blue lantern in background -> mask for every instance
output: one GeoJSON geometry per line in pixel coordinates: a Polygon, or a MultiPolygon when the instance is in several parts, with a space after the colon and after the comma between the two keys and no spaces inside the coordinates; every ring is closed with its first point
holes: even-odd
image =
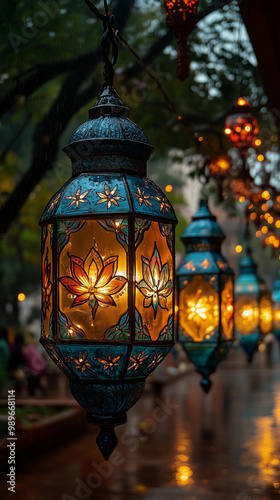
{"type": "Polygon", "coordinates": [[[233,342],[234,338],[234,273],[221,253],[221,245],[225,237],[221,227],[217,224],[216,219],[210,212],[206,200],[201,200],[199,208],[192,221],[185,230],[182,236],[182,240],[186,247],[186,255],[177,271],[178,295],[179,308],[178,313],[178,332],[177,337],[191,361],[196,366],[196,370],[202,375],[201,385],[205,392],[209,391],[211,384],[209,377],[215,370],[217,366],[227,353],[233,342]]]}
{"type": "Polygon", "coordinates": [[[271,294],[267,289],[265,282],[257,273],[257,266],[252,257],[250,248],[248,248],[246,257],[241,261],[240,268],[240,274],[236,281],[235,288],[235,321],[236,335],[239,340],[241,345],[246,350],[248,362],[251,362],[254,351],[257,349],[259,344],[263,339],[265,335],[272,331],[272,307],[271,294]]]}
{"type": "Polygon", "coordinates": [[[88,420],[102,427],[97,442],[105,459],[109,457],[118,441],[114,433],[114,426],[126,422],[126,413],[137,401],[144,389],[146,378],[164,358],[174,344],[174,231],[176,219],[172,206],[157,185],[146,177],[146,163],[153,149],[144,133],[129,118],[129,112],[111,86],[105,85],[96,104],[89,112],[89,119],[73,134],[65,151],[72,162],[72,177],[49,202],[41,219],[42,233],[42,333],[41,342],[52,359],[69,378],[72,393],[81,406],[86,409],[88,420]]]}
{"type": "Polygon", "coordinates": [[[280,271],[278,271],[278,276],[274,283],[273,291],[272,295],[273,307],[273,329],[275,337],[280,341],[280,271]]]}

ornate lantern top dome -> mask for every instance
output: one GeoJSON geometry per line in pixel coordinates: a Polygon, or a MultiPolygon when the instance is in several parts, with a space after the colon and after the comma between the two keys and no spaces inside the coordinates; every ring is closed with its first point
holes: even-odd
{"type": "Polygon", "coordinates": [[[78,128],[71,137],[67,146],[63,149],[71,160],[76,164],[77,159],[89,157],[95,155],[120,155],[135,159],[147,161],[154,150],[147,137],[143,131],[129,118],[131,112],[124,105],[120,98],[112,86],[105,86],[102,90],[96,103],[89,111],[89,119],[78,128]]]}
{"type": "Polygon", "coordinates": [[[223,231],[216,221],[216,217],[209,211],[207,200],[203,199],[200,202],[199,208],[193,217],[192,221],[186,228],[184,232],[181,237],[186,246],[192,243],[203,243],[205,242],[210,243],[221,244],[224,239],[225,239],[225,235],[223,231]]]}

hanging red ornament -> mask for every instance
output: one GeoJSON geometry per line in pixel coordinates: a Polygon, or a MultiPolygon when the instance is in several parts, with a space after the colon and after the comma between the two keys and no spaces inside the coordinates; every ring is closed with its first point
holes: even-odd
{"type": "Polygon", "coordinates": [[[187,37],[193,30],[196,24],[196,18],[197,8],[199,0],[164,0],[164,4],[166,11],[166,22],[167,28],[171,30],[175,35],[177,39],[178,60],[177,65],[177,75],[180,80],[184,81],[189,76],[189,70],[187,60],[187,37]]]}
{"type": "Polygon", "coordinates": [[[250,102],[242,97],[240,97],[234,105],[234,113],[228,116],[225,123],[224,132],[227,135],[232,146],[238,149],[240,155],[245,156],[249,148],[259,145],[261,141],[257,139],[257,135],[259,132],[259,126],[256,117],[252,114],[250,102]]]}

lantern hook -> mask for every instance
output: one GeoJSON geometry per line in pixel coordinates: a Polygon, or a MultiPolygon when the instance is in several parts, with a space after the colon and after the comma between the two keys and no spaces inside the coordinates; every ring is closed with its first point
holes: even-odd
{"type": "Polygon", "coordinates": [[[103,22],[103,29],[104,29],[101,41],[102,54],[103,60],[105,64],[103,72],[104,78],[104,83],[102,87],[101,92],[102,93],[103,88],[107,86],[113,86],[114,71],[114,67],[117,61],[118,55],[118,46],[116,40],[116,36],[117,32],[115,29],[115,16],[109,11],[108,4],[107,0],[104,0],[104,5],[105,15],[101,14],[95,6],[91,0],[84,0],[87,5],[91,11],[95,14],[97,18],[103,22]],[[109,56],[110,52],[110,48],[112,48],[112,59],[110,60],[109,56]]]}

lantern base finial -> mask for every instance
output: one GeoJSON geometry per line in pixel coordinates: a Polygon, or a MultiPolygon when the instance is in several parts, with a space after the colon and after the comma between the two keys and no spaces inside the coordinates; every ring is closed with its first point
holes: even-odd
{"type": "Polygon", "coordinates": [[[126,412],[121,412],[117,413],[113,416],[97,416],[88,412],[87,415],[87,421],[94,423],[100,427],[100,432],[96,438],[96,442],[105,460],[108,460],[118,443],[118,439],[116,435],[114,430],[115,426],[120,425],[126,423],[127,419],[126,412]]]}
{"type": "Polygon", "coordinates": [[[208,377],[203,377],[201,381],[200,380],[200,384],[203,390],[207,395],[212,385],[212,383],[209,379],[208,377]]]}

